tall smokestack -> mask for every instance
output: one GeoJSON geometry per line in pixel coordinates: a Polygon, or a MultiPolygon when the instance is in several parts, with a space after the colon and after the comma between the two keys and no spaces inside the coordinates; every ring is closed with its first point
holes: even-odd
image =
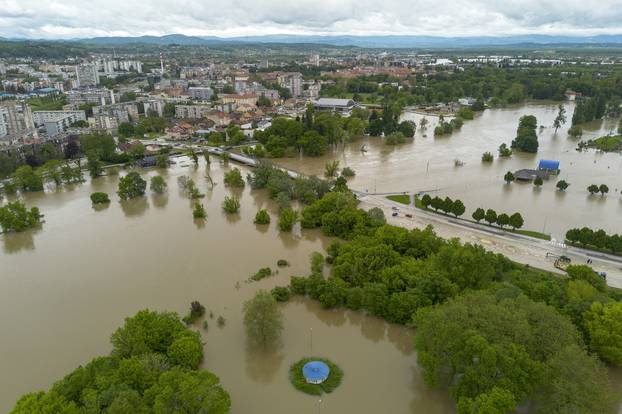
{"type": "Polygon", "coordinates": [[[164,72],[164,59],[163,54],[164,53],[160,52],[160,57],[161,71],[162,75],[164,72]]]}

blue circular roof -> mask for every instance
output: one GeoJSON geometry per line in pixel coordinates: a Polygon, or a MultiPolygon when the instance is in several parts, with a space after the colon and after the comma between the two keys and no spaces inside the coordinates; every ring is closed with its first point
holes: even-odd
{"type": "Polygon", "coordinates": [[[322,382],[328,378],[330,372],[330,368],[324,362],[320,361],[310,361],[304,365],[302,370],[305,378],[308,382],[314,383],[318,383],[322,382]]]}

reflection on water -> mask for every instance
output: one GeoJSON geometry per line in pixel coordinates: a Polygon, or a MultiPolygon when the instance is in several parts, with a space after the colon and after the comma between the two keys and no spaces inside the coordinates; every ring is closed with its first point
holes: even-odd
{"type": "Polygon", "coordinates": [[[7,254],[17,253],[23,250],[35,250],[34,235],[39,232],[41,228],[33,228],[26,231],[18,233],[6,234],[2,234],[3,247],[3,251],[7,254]]]}
{"type": "Polygon", "coordinates": [[[149,207],[149,203],[147,198],[145,196],[141,196],[128,200],[123,200],[119,202],[122,210],[126,217],[132,217],[130,218],[141,217],[146,212],[149,207]]]}
{"type": "Polygon", "coordinates": [[[153,194],[151,197],[151,201],[154,207],[160,209],[165,208],[168,202],[168,195],[166,194],[153,194]]]}
{"type": "Polygon", "coordinates": [[[255,382],[267,384],[272,382],[279,371],[286,356],[280,347],[273,349],[254,349],[247,346],[246,353],[246,372],[249,378],[255,382]]]}

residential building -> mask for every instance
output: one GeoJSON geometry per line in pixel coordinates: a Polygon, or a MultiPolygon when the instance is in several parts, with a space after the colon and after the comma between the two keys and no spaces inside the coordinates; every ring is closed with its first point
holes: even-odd
{"type": "Polygon", "coordinates": [[[189,87],[188,89],[188,93],[191,98],[194,99],[198,100],[209,101],[213,95],[213,91],[212,88],[208,87],[189,87]]]}
{"type": "Polygon", "coordinates": [[[80,120],[78,115],[74,113],[61,116],[53,120],[46,121],[42,124],[45,126],[46,133],[48,137],[54,137],[65,132],[69,128],[71,127],[74,122],[80,120]]]}
{"type": "Polygon", "coordinates": [[[114,104],[115,102],[114,92],[112,90],[105,88],[99,89],[70,90],[67,94],[68,101],[71,105],[78,106],[88,104],[100,106],[101,105],[107,105],[114,104]]]}
{"type": "Polygon", "coordinates": [[[247,74],[235,74],[234,77],[234,87],[235,91],[239,93],[243,93],[247,91],[248,85],[248,78],[249,78],[247,74]]]}
{"type": "Polygon", "coordinates": [[[92,128],[100,130],[112,131],[116,131],[118,127],[118,122],[114,117],[110,117],[105,115],[97,115],[89,119],[89,122],[92,128]]]}
{"type": "Polygon", "coordinates": [[[81,110],[71,110],[67,111],[60,110],[56,111],[35,111],[32,113],[34,124],[38,126],[42,126],[47,122],[54,122],[60,119],[71,117],[75,120],[71,121],[74,122],[81,120],[86,121],[86,115],[85,111],[81,110]]]}
{"type": "Polygon", "coordinates": [[[246,94],[242,95],[234,94],[228,95],[222,95],[221,98],[223,104],[234,103],[238,106],[244,105],[248,105],[252,107],[256,106],[257,99],[258,99],[257,95],[253,94],[246,94]]]}
{"type": "Polygon", "coordinates": [[[302,82],[303,78],[301,73],[297,72],[287,72],[285,73],[280,73],[277,77],[277,81],[280,86],[289,90],[293,97],[301,96],[302,90],[302,82]]]}
{"type": "Polygon", "coordinates": [[[175,105],[175,117],[183,119],[199,119],[204,118],[205,114],[212,108],[208,105],[175,105]]]}
{"type": "Polygon", "coordinates": [[[76,66],[76,74],[79,88],[85,88],[96,87],[99,83],[99,78],[96,63],[83,63],[76,66]]]}
{"type": "Polygon", "coordinates": [[[164,113],[164,105],[165,105],[164,101],[156,99],[150,99],[142,101],[142,102],[144,106],[144,112],[146,116],[150,113],[154,113],[156,114],[160,117],[162,117],[164,113]]]}
{"type": "Polygon", "coordinates": [[[133,120],[138,120],[139,116],[137,104],[134,102],[125,102],[111,105],[99,106],[92,107],[93,115],[98,116],[103,115],[112,118],[116,119],[117,123],[129,122],[133,120]]]}
{"type": "Polygon", "coordinates": [[[22,140],[25,136],[32,135],[36,135],[32,114],[30,107],[27,103],[18,101],[6,101],[0,103],[0,141],[4,144],[10,144],[22,140]]]}

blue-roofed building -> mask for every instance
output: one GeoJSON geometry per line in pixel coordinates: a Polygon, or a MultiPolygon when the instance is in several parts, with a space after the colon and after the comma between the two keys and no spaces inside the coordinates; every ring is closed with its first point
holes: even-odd
{"type": "Polygon", "coordinates": [[[302,367],[303,374],[307,383],[315,384],[319,384],[325,381],[328,377],[330,373],[330,369],[327,364],[321,361],[315,360],[307,363],[302,367]]]}
{"type": "Polygon", "coordinates": [[[556,174],[559,172],[560,168],[560,161],[556,160],[541,160],[539,161],[538,170],[545,171],[546,171],[550,173],[556,174]]]}

